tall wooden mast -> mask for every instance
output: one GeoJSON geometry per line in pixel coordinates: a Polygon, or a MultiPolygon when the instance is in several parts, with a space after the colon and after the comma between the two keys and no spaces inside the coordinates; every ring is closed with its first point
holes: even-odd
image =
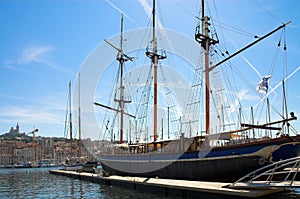
{"type": "Polygon", "coordinates": [[[209,40],[209,34],[208,36],[209,30],[208,24],[209,18],[206,16],[204,16],[204,0],[202,0],[202,30],[206,38],[205,41],[205,80],[206,106],[205,104],[206,110],[206,133],[209,134],[210,134],[210,87],[209,70],[209,49],[210,45],[209,40]]]}
{"type": "Polygon", "coordinates": [[[157,39],[155,33],[155,0],[153,0],[153,53],[154,55],[152,59],[153,59],[154,75],[153,73],[154,79],[154,121],[153,136],[155,142],[157,139],[157,71],[158,63],[157,46],[157,39]]]}
{"type": "Polygon", "coordinates": [[[121,16],[121,28],[120,41],[120,48],[117,47],[108,41],[109,40],[104,39],[105,42],[118,51],[118,53],[116,59],[119,63],[120,74],[119,93],[119,99],[116,99],[115,97],[114,101],[119,103],[119,109],[114,108],[98,103],[95,102],[94,104],[98,106],[100,106],[104,108],[118,112],[120,112],[120,125],[119,129],[120,133],[120,138],[119,143],[122,144],[123,142],[123,133],[124,115],[126,115],[134,118],[136,117],[132,115],[127,113],[124,111],[124,107],[125,103],[129,103],[132,101],[128,100],[125,100],[125,96],[124,92],[125,88],[123,84],[123,75],[124,63],[129,60],[132,61],[133,61],[133,57],[130,57],[123,52],[123,13],[121,16]]]}
{"type": "Polygon", "coordinates": [[[124,63],[129,60],[128,56],[125,55],[123,51],[123,13],[121,16],[121,24],[120,33],[121,31],[120,38],[120,48],[116,59],[119,61],[120,75],[120,81],[119,88],[120,90],[119,95],[119,99],[115,99],[113,100],[119,103],[120,111],[120,130],[119,128],[120,134],[120,144],[124,143],[123,142],[123,135],[124,117],[124,104],[126,103],[130,103],[130,101],[126,101],[124,97],[124,92],[123,77],[123,73],[124,63]]]}
{"type": "Polygon", "coordinates": [[[72,158],[73,154],[72,147],[73,149],[73,145],[72,130],[72,115],[71,106],[72,108],[71,103],[71,80],[69,83],[69,122],[70,130],[69,128],[70,132],[70,158],[72,158]]]}
{"type": "Polygon", "coordinates": [[[158,96],[157,98],[158,80],[158,76],[157,72],[158,66],[158,60],[161,59],[165,59],[166,57],[167,56],[160,55],[158,54],[157,45],[156,31],[155,28],[156,27],[155,22],[155,0],[153,0],[153,8],[152,13],[153,17],[152,24],[153,32],[152,39],[152,43],[153,47],[152,52],[147,51],[146,54],[149,58],[151,58],[153,65],[153,74],[154,98],[153,105],[154,103],[154,108],[153,123],[154,121],[153,128],[153,135],[154,143],[157,139],[157,117],[158,113],[157,108],[158,96]]]}
{"type": "Polygon", "coordinates": [[[209,54],[210,46],[215,44],[219,42],[215,40],[214,40],[209,37],[209,32],[210,32],[209,28],[210,24],[209,22],[210,18],[207,16],[205,16],[205,9],[204,0],[202,0],[202,17],[201,19],[202,23],[202,27],[198,26],[197,25],[196,31],[195,38],[197,42],[199,42],[205,51],[205,102],[206,118],[205,116],[206,124],[206,134],[210,134],[210,78],[209,71],[210,73],[209,58],[209,54]]]}
{"type": "Polygon", "coordinates": [[[210,84],[209,73],[217,67],[223,63],[227,61],[237,55],[254,45],[264,39],[268,37],[279,30],[283,28],[287,25],[290,24],[290,21],[284,24],[283,24],[277,28],[254,41],[236,52],[230,55],[226,58],[216,64],[212,66],[209,65],[209,54],[210,46],[211,46],[216,44],[220,42],[209,37],[209,32],[210,32],[209,28],[210,24],[209,22],[210,18],[207,16],[205,16],[205,8],[204,1],[206,0],[202,0],[202,6],[201,10],[202,12],[202,16],[201,20],[202,22],[201,27],[199,24],[196,28],[195,39],[202,47],[205,51],[205,87],[206,85],[205,92],[205,97],[206,105],[205,103],[206,111],[206,133],[209,134],[210,132],[210,84]]]}
{"type": "Polygon", "coordinates": [[[79,134],[78,145],[78,153],[79,151],[78,156],[81,157],[82,155],[82,150],[81,146],[82,148],[81,139],[81,114],[80,99],[80,74],[79,72],[78,79],[78,130],[79,134]]]}

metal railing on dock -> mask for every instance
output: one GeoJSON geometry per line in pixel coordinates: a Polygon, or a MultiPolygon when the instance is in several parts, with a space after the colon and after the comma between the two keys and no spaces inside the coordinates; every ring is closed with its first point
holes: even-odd
{"type": "Polygon", "coordinates": [[[278,161],[252,172],[233,183],[227,187],[234,188],[268,188],[272,187],[291,188],[300,188],[300,184],[299,176],[297,180],[297,175],[299,171],[300,167],[300,156],[284,160],[278,161]]]}

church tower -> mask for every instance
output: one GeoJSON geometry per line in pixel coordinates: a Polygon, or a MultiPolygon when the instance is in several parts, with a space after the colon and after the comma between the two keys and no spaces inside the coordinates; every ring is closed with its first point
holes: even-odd
{"type": "Polygon", "coordinates": [[[19,124],[17,122],[16,129],[16,133],[19,133],[19,124]]]}

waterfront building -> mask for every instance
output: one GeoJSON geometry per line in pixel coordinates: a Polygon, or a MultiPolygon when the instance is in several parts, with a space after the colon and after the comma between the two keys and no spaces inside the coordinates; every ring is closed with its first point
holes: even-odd
{"type": "MultiPolygon", "coordinates": [[[[25,133],[20,133],[20,127],[18,123],[17,123],[16,127],[11,127],[9,132],[0,135],[0,165],[19,165],[30,162],[36,164],[45,160],[51,160],[56,163],[63,163],[67,158],[69,154],[70,150],[70,140],[62,137],[55,137],[29,136],[25,133]]],[[[82,156],[88,157],[91,161],[93,158],[89,151],[95,151],[99,150],[99,143],[88,138],[89,139],[82,139],[82,156]]],[[[73,142],[73,155],[78,156],[79,154],[78,150],[79,146],[78,147],[79,142],[75,139],[73,142]]]]}

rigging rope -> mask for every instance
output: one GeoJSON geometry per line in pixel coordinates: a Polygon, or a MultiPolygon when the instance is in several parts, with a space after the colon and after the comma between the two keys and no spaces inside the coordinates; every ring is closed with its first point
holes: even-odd
{"type": "Polygon", "coordinates": [[[282,21],[269,11],[263,7],[254,0],[252,0],[255,4],[267,13],[273,18],[283,24],[285,23],[282,21]]]}

